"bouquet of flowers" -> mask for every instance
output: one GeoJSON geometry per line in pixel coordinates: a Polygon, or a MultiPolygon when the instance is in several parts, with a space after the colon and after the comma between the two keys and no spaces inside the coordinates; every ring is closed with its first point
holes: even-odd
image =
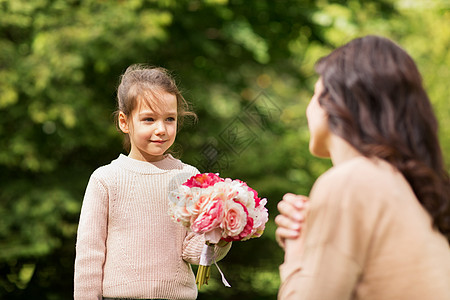
{"type": "Polygon", "coordinates": [[[268,220],[268,212],[265,206],[268,200],[259,198],[257,192],[248,186],[245,182],[228,178],[224,179],[213,173],[204,173],[193,176],[175,190],[169,193],[169,213],[173,220],[181,224],[196,233],[205,235],[206,243],[202,252],[195,283],[200,287],[208,282],[211,264],[214,259],[214,245],[223,240],[227,242],[242,241],[261,236],[268,220]]]}

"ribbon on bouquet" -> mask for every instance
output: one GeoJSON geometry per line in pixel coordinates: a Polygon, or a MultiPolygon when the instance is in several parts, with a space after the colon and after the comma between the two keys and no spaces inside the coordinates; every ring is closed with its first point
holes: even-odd
{"type": "Polygon", "coordinates": [[[203,247],[201,254],[199,266],[196,277],[196,283],[199,290],[203,284],[208,284],[208,280],[210,277],[210,268],[213,262],[221,275],[222,283],[227,287],[232,287],[227,281],[223,273],[219,267],[215,259],[215,255],[214,251],[215,245],[207,241],[203,247]]]}

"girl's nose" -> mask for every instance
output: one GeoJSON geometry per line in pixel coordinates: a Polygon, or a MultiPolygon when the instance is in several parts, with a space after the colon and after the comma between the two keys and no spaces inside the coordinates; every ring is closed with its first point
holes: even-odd
{"type": "Polygon", "coordinates": [[[156,135],[162,135],[166,133],[166,127],[164,123],[165,122],[157,122],[155,132],[156,135]]]}

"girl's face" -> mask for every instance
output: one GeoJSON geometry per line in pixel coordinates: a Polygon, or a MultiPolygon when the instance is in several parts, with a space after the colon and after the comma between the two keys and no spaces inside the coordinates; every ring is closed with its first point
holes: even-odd
{"type": "Polygon", "coordinates": [[[329,150],[330,132],[328,122],[328,118],[326,113],[324,109],[320,106],[319,101],[319,97],[324,89],[323,85],[322,80],[323,79],[319,78],[315,85],[315,89],[314,94],[307,108],[306,113],[310,134],[309,149],[312,154],[319,157],[330,157],[329,150]]]}
{"type": "Polygon", "coordinates": [[[164,154],[174,142],[177,130],[177,101],[176,96],[165,92],[159,92],[157,98],[153,96],[150,100],[152,108],[143,100],[139,98],[135,109],[132,111],[130,116],[126,116],[123,112],[119,112],[119,126],[123,132],[129,135],[131,146],[129,157],[138,160],[152,162],[162,160],[164,154]]]}

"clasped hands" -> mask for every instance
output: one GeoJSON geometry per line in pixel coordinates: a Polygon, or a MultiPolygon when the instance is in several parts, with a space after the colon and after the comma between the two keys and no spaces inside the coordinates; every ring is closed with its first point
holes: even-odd
{"type": "Polygon", "coordinates": [[[275,221],[277,228],[275,233],[276,239],[279,245],[284,249],[286,245],[286,239],[295,239],[300,237],[303,226],[307,215],[309,203],[309,198],[305,196],[292,194],[293,193],[288,193],[283,196],[283,200],[278,203],[277,207],[280,214],[276,216],[275,221]]]}

